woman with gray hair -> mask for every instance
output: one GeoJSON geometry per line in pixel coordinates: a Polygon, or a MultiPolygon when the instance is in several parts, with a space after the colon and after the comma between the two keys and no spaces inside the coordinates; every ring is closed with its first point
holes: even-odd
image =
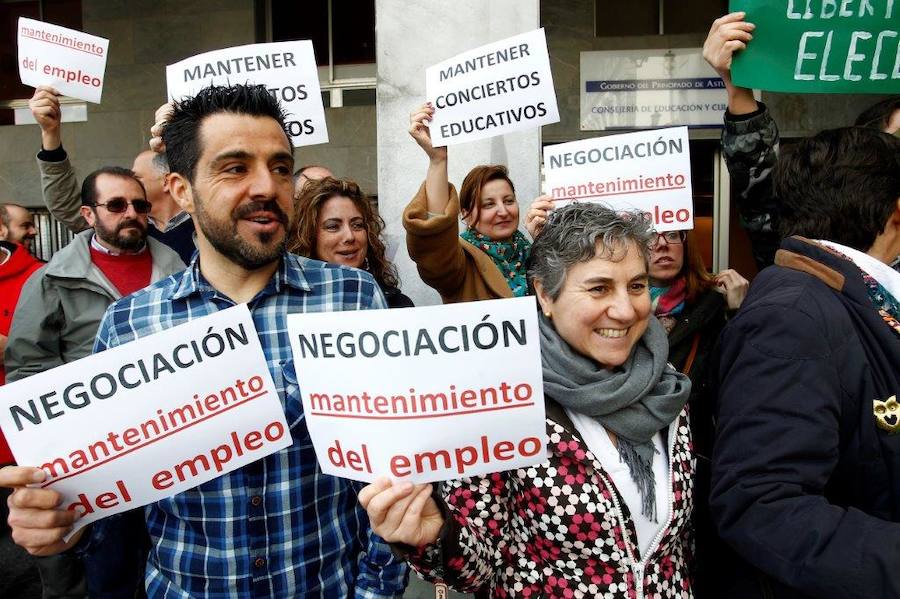
{"type": "Polygon", "coordinates": [[[543,313],[539,316],[549,444],[547,461],[538,466],[451,481],[436,495],[429,486],[379,480],[359,493],[376,533],[407,550],[409,562],[424,578],[467,592],[480,590],[493,596],[596,597],[692,597],[690,531],[694,461],[686,408],[691,382],[668,364],[666,331],[652,315],[648,286],[649,226],[638,214],[620,214],[597,204],[573,204],[553,212],[532,248],[528,274],[543,313]]]}

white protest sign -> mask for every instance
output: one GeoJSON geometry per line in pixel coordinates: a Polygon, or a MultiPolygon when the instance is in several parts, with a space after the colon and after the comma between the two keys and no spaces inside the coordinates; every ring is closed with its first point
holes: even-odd
{"type": "Polygon", "coordinates": [[[64,95],[100,104],[107,59],[109,40],[92,35],[36,20],[20,17],[18,21],[18,59],[20,80],[23,84],[32,86],[49,85],[64,95]]]}
{"type": "Polygon", "coordinates": [[[287,114],[286,125],[293,145],[297,147],[329,142],[315,58],[311,40],[294,41],[246,45],[208,52],[185,59],[166,68],[167,92],[170,101],[194,95],[203,88],[212,85],[261,84],[279,101],[287,114]]]}
{"type": "Polygon", "coordinates": [[[545,190],[560,206],[572,201],[594,201],[618,210],[640,210],[654,224],[654,228],[660,232],[693,228],[693,203],[688,136],[687,127],[670,128],[594,138],[544,147],[545,190]]]}
{"type": "Polygon", "coordinates": [[[62,505],[83,514],[72,532],[93,521],[182,492],[291,445],[292,438],[247,305],[240,305],[102,352],[0,388],[0,426],[19,464],[41,467],[49,478],[38,485],[59,491],[64,497],[62,505]]]}
{"type": "Polygon", "coordinates": [[[439,481],[512,469],[543,462],[546,458],[546,435],[539,339],[534,298],[528,297],[415,308],[356,312],[295,314],[287,318],[306,421],[323,472],[368,483],[380,476],[416,482],[439,481]]]}
{"type": "Polygon", "coordinates": [[[496,136],[560,121],[544,31],[540,28],[468,51],[426,69],[426,95],[436,108],[430,127],[434,147],[456,144],[496,136]]]}

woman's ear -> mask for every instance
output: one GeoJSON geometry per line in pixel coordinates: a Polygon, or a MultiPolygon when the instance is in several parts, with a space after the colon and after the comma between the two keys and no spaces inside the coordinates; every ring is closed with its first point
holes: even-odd
{"type": "Polygon", "coordinates": [[[538,279],[534,279],[533,284],[538,301],[544,314],[548,319],[552,319],[552,311],[554,302],[546,292],[542,282],[538,279]]]}

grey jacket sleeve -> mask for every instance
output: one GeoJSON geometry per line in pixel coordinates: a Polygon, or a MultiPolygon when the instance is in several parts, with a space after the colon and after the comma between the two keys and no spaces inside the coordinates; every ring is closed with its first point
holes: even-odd
{"type": "Polygon", "coordinates": [[[43,200],[53,217],[64,224],[70,230],[75,234],[91,227],[81,215],[80,187],[73,168],[68,158],[55,162],[44,161],[37,157],[37,161],[40,171],[43,200]]]}
{"type": "Polygon", "coordinates": [[[7,382],[12,382],[51,369],[64,363],[60,343],[60,334],[64,317],[58,296],[52,287],[44,286],[43,268],[38,270],[31,276],[23,287],[15,311],[4,356],[7,382]]]}

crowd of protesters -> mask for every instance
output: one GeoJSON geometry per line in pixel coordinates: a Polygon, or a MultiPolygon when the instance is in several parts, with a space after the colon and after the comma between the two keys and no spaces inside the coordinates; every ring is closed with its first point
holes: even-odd
{"type": "Polygon", "coordinates": [[[132,167],[102,166],[79,181],[62,145],[59,95],[40,86],[29,104],[42,133],[37,160],[45,204],[76,236],[45,265],[29,254],[36,229],[27,208],[0,204],[0,383],[17,380],[244,302],[248,305],[295,443],[286,449],[147,507],[102,519],[66,537],[78,515],[61,507],[58,492],[35,486],[47,473],[31,464],[17,464],[0,435],[0,482],[6,502],[3,533],[31,555],[46,597],[400,597],[411,571],[441,587],[492,597],[900,597],[900,255],[900,97],[864,109],[854,126],[825,131],[781,149],[776,124],[765,105],[730,80],[731,57],[752,42],[754,26],[736,12],[713,22],[703,55],[724,81],[729,100],[721,146],[737,193],[736,206],[761,271],[751,283],[736,271],[709,272],[693,231],[655,232],[641,215],[578,202],[557,209],[546,195],[536,199],[521,223],[519,201],[505,165],[476,165],[457,188],[449,181],[447,148],[433,147],[429,127],[435,108],[427,102],[410,113],[409,133],[429,159],[425,179],[403,213],[407,247],[421,278],[446,303],[533,296],[538,314],[548,445],[541,465],[429,485],[380,479],[367,485],[322,473],[306,427],[286,322],[289,313],[412,307],[381,236],[385,224],[359,185],[319,164],[296,168],[281,106],[261,85],[214,86],[158,110],[150,149],[135,157],[132,167]]]}

